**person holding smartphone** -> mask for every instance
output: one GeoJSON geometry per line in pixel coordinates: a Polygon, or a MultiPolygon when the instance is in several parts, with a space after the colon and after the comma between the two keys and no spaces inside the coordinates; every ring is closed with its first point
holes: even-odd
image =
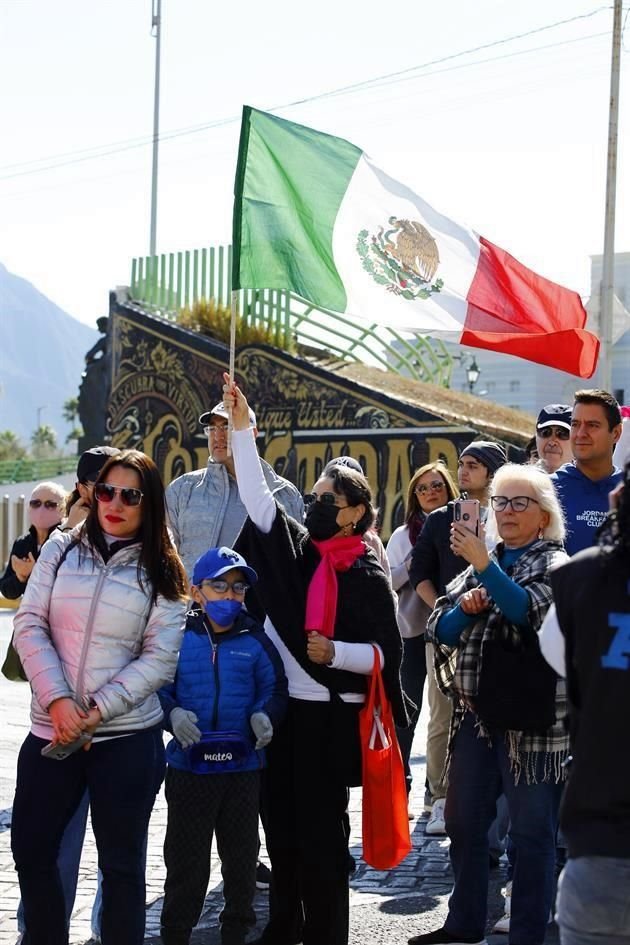
{"type": "Polygon", "coordinates": [[[20,750],[12,826],[12,849],[20,884],[29,945],[68,941],[63,895],[56,860],[63,832],[88,789],[92,821],[103,879],[102,945],[141,945],[144,938],[145,912],[144,845],[149,818],[165,767],[161,725],[163,714],[156,691],[174,677],[185,620],[187,589],[185,572],[166,529],[164,489],[157,467],[147,455],[131,449],[108,459],[94,486],[95,503],[83,524],[68,535],[58,531],[48,540],[32,573],[15,624],[15,646],[33,691],[30,732],[20,750]],[[41,754],[48,744],[68,746],[87,734],[91,739],[60,761],[41,754]]]}
{"type": "MultiPolygon", "coordinates": [[[[431,511],[413,547],[409,568],[409,582],[422,602],[432,610],[438,597],[444,595],[447,584],[466,568],[466,561],[452,550],[450,542],[450,529],[455,513],[455,503],[450,501],[445,505],[431,511]]],[[[430,814],[425,833],[434,836],[445,835],[444,809],[447,784],[443,773],[445,762],[451,713],[451,703],[440,691],[435,681],[433,644],[427,641],[426,654],[429,706],[430,710],[427,734],[427,768],[428,792],[425,796],[425,810],[430,814]]],[[[458,462],[457,475],[459,488],[464,498],[478,501],[480,522],[485,522],[492,477],[506,461],[506,454],[502,445],[493,441],[475,440],[462,450],[458,462]]]]}
{"type": "Polygon", "coordinates": [[[410,945],[481,945],[485,940],[489,861],[488,830],[495,815],[497,798],[504,793],[509,811],[513,867],[509,940],[527,945],[540,945],[544,940],[553,894],[557,816],[568,749],[565,688],[541,657],[536,634],[552,601],[551,570],[569,559],[562,545],[565,529],[561,508],[549,476],[534,467],[506,464],[493,476],[487,530],[499,540],[491,554],[484,541],[459,522],[451,525],[451,550],[470,564],[438,600],[426,628],[435,645],[436,673],[440,687],[452,700],[451,738],[447,760],[449,774],[445,818],[455,882],[444,927],[409,938],[410,945]]]}

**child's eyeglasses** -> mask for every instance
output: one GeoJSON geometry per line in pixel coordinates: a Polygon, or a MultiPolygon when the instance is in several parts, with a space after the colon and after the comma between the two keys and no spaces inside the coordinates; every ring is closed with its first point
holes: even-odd
{"type": "Polygon", "coordinates": [[[240,596],[244,595],[250,589],[250,585],[245,582],[239,581],[231,583],[226,580],[218,579],[210,579],[202,582],[202,587],[209,587],[217,593],[227,593],[228,589],[232,589],[234,593],[240,596]]]}
{"type": "Polygon", "coordinates": [[[104,483],[97,483],[94,488],[94,493],[97,501],[106,504],[112,502],[116,494],[119,493],[122,503],[127,506],[138,506],[142,500],[143,494],[139,489],[118,487],[104,483]]]}
{"type": "Polygon", "coordinates": [[[29,502],[29,507],[33,509],[38,509],[43,505],[46,509],[51,510],[55,509],[59,507],[59,501],[51,500],[31,499],[29,502]]]}

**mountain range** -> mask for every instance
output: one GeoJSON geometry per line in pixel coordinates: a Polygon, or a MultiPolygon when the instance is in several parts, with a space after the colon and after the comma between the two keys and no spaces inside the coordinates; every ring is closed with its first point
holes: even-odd
{"type": "Polygon", "coordinates": [[[51,426],[56,431],[58,446],[63,447],[71,426],[63,417],[63,404],[70,398],[77,397],[85,362],[85,354],[100,336],[97,331],[66,313],[26,280],[10,272],[0,262],[0,320],[2,342],[0,348],[0,430],[12,430],[26,446],[39,422],[51,426]]]}

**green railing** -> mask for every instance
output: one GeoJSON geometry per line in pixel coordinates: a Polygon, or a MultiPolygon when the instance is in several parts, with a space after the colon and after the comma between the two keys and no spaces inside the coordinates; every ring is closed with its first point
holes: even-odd
{"type": "Polygon", "coordinates": [[[56,476],[74,472],[79,458],[70,456],[39,460],[31,459],[0,461],[0,484],[7,484],[17,482],[42,481],[52,479],[56,476]]]}
{"type": "MultiPolygon", "coordinates": [[[[396,373],[448,387],[454,361],[440,340],[402,334],[382,325],[354,322],[348,317],[319,308],[284,290],[240,290],[238,297],[238,311],[248,324],[264,326],[270,330],[273,337],[310,345],[343,360],[371,363],[396,373]]],[[[150,311],[175,322],[180,310],[202,299],[212,299],[225,306],[231,305],[232,246],[219,246],[182,252],[134,258],[132,264],[129,299],[150,311]]]]}

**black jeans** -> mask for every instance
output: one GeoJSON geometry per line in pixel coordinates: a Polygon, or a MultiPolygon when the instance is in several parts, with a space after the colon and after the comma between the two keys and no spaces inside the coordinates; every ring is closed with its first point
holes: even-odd
{"type": "Polygon", "coordinates": [[[195,927],[202,912],[210,875],[210,859],[213,833],[216,837],[224,885],[225,907],[220,917],[224,938],[230,928],[244,940],[248,927],[255,924],[256,918],[252,903],[255,895],[255,874],[259,846],[258,823],[260,788],[260,774],[258,770],[204,775],[178,770],[169,766],[166,775],[166,798],[168,805],[168,817],[164,853],[167,871],[161,922],[163,940],[185,941],[195,927]]]}
{"type": "Polygon", "coordinates": [[[399,744],[404,765],[407,793],[411,793],[412,777],[410,766],[410,757],[416,726],[421,713],[424,689],[427,673],[425,636],[423,634],[416,637],[403,639],[403,655],[401,667],[401,679],[403,690],[418,707],[413,714],[409,727],[396,729],[399,744]]]}
{"type": "Polygon", "coordinates": [[[348,798],[343,761],[333,735],[335,714],[331,703],[290,699],[286,719],[276,732],[268,750],[268,767],[263,776],[263,819],[272,871],[270,891],[270,918],[261,940],[272,945],[347,945],[349,920],[348,847],[344,819],[348,798]]]}
{"type": "Polygon", "coordinates": [[[29,945],[65,945],[68,941],[63,894],[57,867],[57,858],[63,832],[87,788],[89,792],[93,828],[103,880],[102,945],[143,945],[145,923],[145,889],[144,844],[150,816],[164,773],[165,762],[161,730],[154,730],[94,743],[89,751],[80,750],[63,761],[56,761],[40,756],[45,740],[29,734],[20,750],[12,823],[12,849],[20,884],[27,932],[25,940],[29,945]]]}

